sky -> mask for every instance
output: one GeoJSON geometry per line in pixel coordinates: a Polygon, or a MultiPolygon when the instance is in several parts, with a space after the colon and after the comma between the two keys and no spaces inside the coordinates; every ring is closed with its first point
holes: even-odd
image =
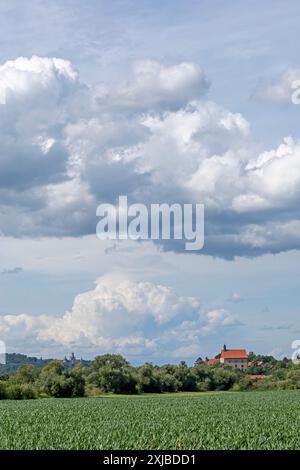
{"type": "Polygon", "coordinates": [[[292,342],[300,338],[299,298],[300,226],[300,143],[299,120],[300,106],[292,103],[293,83],[300,78],[299,54],[296,48],[300,23],[300,7],[298,1],[256,0],[246,5],[239,1],[197,0],[117,0],[113,2],[98,0],[3,0],[0,5],[0,339],[6,343],[7,351],[61,358],[72,351],[86,358],[108,352],[122,354],[134,364],[150,361],[157,363],[186,361],[191,364],[199,356],[215,356],[223,345],[283,357],[292,355],[292,342]],[[101,241],[96,237],[96,208],[101,203],[112,203],[120,195],[126,195],[131,203],[202,203],[205,208],[205,242],[203,251],[188,253],[177,242],[101,241]]]}

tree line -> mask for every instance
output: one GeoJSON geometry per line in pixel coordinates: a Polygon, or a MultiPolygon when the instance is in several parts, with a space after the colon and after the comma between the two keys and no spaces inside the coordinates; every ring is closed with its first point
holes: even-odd
{"type": "Polygon", "coordinates": [[[95,357],[87,368],[81,362],[71,369],[66,369],[63,361],[53,360],[43,367],[39,368],[33,365],[21,365],[13,375],[5,374],[0,375],[0,399],[28,399],[48,397],[65,398],[88,396],[96,396],[102,393],[127,394],[162,393],[204,391],[222,391],[231,390],[235,391],[252,390],[300,389],[300,366],[287,359],[279,361],[270,356],[256,356],[251,352],[253,365],[245,371],[240,371],[229,366],[221,364],[209,366],[204,363],[201,358],[197,359],[194,365],[190,367],[183,361],[176,365],[169,364],[158,366],[149,363],[136,367],[131,366],[125,358],[119,355],[108,354],[95,357]],[[267,375],[262,379],[253,380],[252,374],[267,375]]]}

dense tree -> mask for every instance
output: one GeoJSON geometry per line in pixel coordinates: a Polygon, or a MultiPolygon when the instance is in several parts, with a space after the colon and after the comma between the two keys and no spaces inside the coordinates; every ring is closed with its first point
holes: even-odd
{"type": "Polygon", "coordinates": [[[89,373],[87,379],[88,384],[93,386],[104,392],[119,393],[136,393],[136,387],[137,381],[133,369],[130,367],[128,362],[120,355],[111,355],[107,354],[102,356],[97,356],[92,362],[89,369],[89,373]]]}
{"type": "Polygon", "coordinates": [[[82,365],[78,364],[72,369],[65,372],[65,376],[69,383],[70,391],[70,397],[81,397],[85,395],[85,371],[82,365]]]}
{"type": "Polygon", "coordinates": [[[200,365],[204,362],[202,358],[203,357],[198,357],[195,361],[194,366],[200,365]]]}
{"type": "Polygon", "coordinates": [[[109,366],[104,366],[98,370],[98,375],[95,371],[91,376],[88,376],[88,382],[98,388],[103,392],[123,394],[136,392],[136,382],[135,378],[129,370],[124,370],[109,366]]]}
{"type": "Polygon", "coordinates": [[[65,372],[63,363],[62,361],[54,360],[45,366],[41,371],[38,381],[38,387],[41,392],[43,392],[49,396],[60,398],[64,397],[68,398],[69,397],[83,396],[84,392],[84,378],[82,374],[79,374],[74,371],[65,372]]]}
{"type": "Polygon", "coordinates": [[[146,363],[138,369],[138,381],[137,388],[139,392],[144,393],[158,393],[162,392],[162,385],[158,371],[152,364],[146,363]]]}
{"type": "Polygon", "coordinates": [[[222,367],[215,368],[212,379],[213,387],[214,390],[228,390],[232,388],[238,381],[240,377],[241,374],[234,369],[229,366],[227,366],[222,367]]]}
{"type": "Polygon", "coordinates": [[[181,361],[175,372],[175,376],[178,382],[178,390],[181,391],[193,391],[197,390],[197,387],[196,378],[194,374],[192,369],[190,369],[184,361],[181,361]]]}
{"type": "Polygon", "coordinates": [[[128,367],[129,365],[128,361],[123,357],[120,355],[110,354],[106,354],[104,355],[100,355],[95,357],[90,366],[91,370],[97,370],[105,366],[121,369],[128,367]]]}
{"type": "Polygon", "coordinates": [[[39,371],[35,366],[31,365],[23,365],[18,368],[14,377],[16,383],[23,384],[34,384],[38,377],[39,373],[39,371]]]}
{"type": "Polygon", "coordinates": [[[179,387],[179,383],[177,378],[176,377],[176,366],[170,364],[166,364],[159,368],[156,372],[156,377],[159,382],[161,391],[164,392],[174,392],[178,391],[179,387]]]}
{"type": "Polygon", "coordinates": [[[159,367],[149,363],[136,367],[132,367],[125,358],[119,355],[109,354],[98,356],[86,367],[81,363],[67,368],[63,362],[58,360],[50,361],[41,369],[33,365],[27,365],[21,364],[13,376],[8,374],[0,376],[0,399],[28,399],[40,396],[59,397],[79,397],[85,394],[96,395],[103,392],[108,393],[128,394],[137,393],[158,393],[184,391],[194,391],[233,390],[237,391],[252,390],[300,389],[300,364],[295,364],[289,359],[277,360],[271,356],[263,356],[252,353],[253,365],[245,371],[241,371],[220,363],[209,366],[197,359],[193,367],[189,367],[184,360],[177,365],[167,364],[159,367]],[[261,375],[266,374],[266,378],[255,378],[250,375],[261,375]]]}
{"type": "Polygon", "coordinates": [[[32,385],[28,384],[7,383],[5,392],[6,394],[6,398],[12,400],[32,399],[37,397],[37,394],[35,389],[32,385]]]}
{"type": "Polygon", "coordinates": [[[213,390],[213,378],[212,380],[214,368],[208,367],[206,365],[202,364],[203,365],[199,364],[195,366],[194,365],[193,372],[196,382],[196,386],[197,390],[202,391],[206,391],[213,390]]]}

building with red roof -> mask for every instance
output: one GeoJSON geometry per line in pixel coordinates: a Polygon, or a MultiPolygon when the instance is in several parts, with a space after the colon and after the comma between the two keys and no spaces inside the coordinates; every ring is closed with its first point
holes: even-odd
{"type": "Polygon", "coordinates": [[[206,360],[205,364],[208,365],[213,365],[221,362],[220,361],[219,359],[209,359],[207,360],[206,360]]]}
{"type": "Polygon", "coordinates": [[[229,365],[233,367],[238,369],[243,370],[247,369],[249,365],[248,362],[248,357],[247,353],[245,349],[227,349],[225,344],[222,350],[218,359],[207,359],[205,363],[207,365],[211,365],[219,363],[229,365]]]}
{"type": "Polygon", "coordinates": [[[263,374],[259,375],[249,375],[245,376],[253,380],[261,379],[265,379],[267,376],[263,374]]]}
{"type": "Polygon", "coordinates": [[[220,363],[232,366],[232,367],[237,368],[241,370],[243,370],[247,369],[248,365],[248,357],[247,353],[245,349],[227,349],[225,344],[221,352],[220,359],[220,363]]]}

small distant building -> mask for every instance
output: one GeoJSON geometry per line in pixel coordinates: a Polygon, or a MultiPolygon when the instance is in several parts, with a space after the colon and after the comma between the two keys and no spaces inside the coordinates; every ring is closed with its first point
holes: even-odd
{"type": "Polygon", "coordinates": [[[265,379],[267,376],[263,374],[259,375],[254,375],[254,374],[252,375],[247,375],[246,377],[252,380],[265,379]]]}
{"type": "Polygon", "coordinates": [[[64,362],[65,367],[73,367],[79,362],[76,357],[74,353],[72,351],[70,358],[65,357],[63,362],[64,362]]]}
{"type": "Polygon", "coordinates": [[[243,370],[247,369],[248,365],[248,357],[247,353],[245,349],[227,349],[225,345],[222,351],[221,352],[220,359],[220,363],[232,366],[232,367],[237,368],[241,370],[243,370]]]}
{"type": "Polygon", "coordinates": [[[245,349],[227,349],[226,345],[224,345],[223,349],[220,354],[219,358],[213,359],[206,359],[205,364],[208,365],[213,365],[219,363],[229,365],[240,370],[246,370],[249,366],[247,353],[245,349]]]}

